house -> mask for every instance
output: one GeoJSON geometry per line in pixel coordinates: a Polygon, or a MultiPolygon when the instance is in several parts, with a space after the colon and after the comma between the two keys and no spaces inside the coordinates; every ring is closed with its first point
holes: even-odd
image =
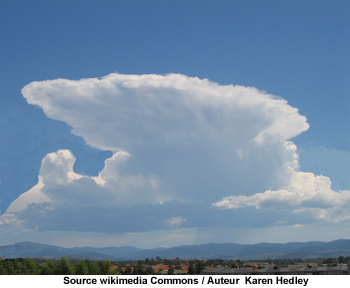
{"type": "Polygon", "coordinates": [[[244,268],[233,268],[219,267],[214,269],[208,270],[202,270],[200,274],[203,275],[348,275],[348,268],[346,264],[341,264],[335,267],[309,266],[296,267],[298,266],[291,267],[287,267],[271,266],[256,270],[251,270],[244,268]]]}

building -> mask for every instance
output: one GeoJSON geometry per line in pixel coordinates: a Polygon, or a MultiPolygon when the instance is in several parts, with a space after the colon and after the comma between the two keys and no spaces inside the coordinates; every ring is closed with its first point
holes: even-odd
{"type": "Polygon", "coordinates": [[[347,264],[341,264],[334,267],[310,266],[305,266],[299,267],[295,266],[291,267],[287,267],[271,266],[256,270],[251,270],[244,268],[235,268],[219,267],[214,269],[208,270],[202,270],[200,274],[203,275],[348,275],[348,269],[347,264]]]}

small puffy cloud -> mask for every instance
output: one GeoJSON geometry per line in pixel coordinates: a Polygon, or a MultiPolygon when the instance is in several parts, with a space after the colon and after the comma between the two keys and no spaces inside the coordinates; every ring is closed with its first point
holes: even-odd
{"type": "Polygon", "coordinates": [[[42,177],[45,186],[62,185],[66,185],[74,180],[81,178],[82,176],[77,174],[73,172],[73,167],[75,160],[74,155],[68,150],[60,150],[55,153],[51,153],[47,154],[45,158],[43,159],[41,168],[40,172],[40,176],[42,177]]]}

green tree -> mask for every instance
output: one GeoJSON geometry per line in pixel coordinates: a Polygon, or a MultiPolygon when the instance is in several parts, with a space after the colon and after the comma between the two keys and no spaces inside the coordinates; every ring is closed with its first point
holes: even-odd
{"type": "Polygon", "coordinates": [[[133,273],[135,275],[145,275],[146,273],[141,264],[140,266],[139,263],[135,268],[134,266],[133,273]]]}
{"type": "Polygon", "coordinates": [[[55,263],[51,260],[47,260],[43,266],[42,266],[41,270],[41,274],[44,275],[55,275],[56,271],[56,267],[55,263]]]}
{"type": "Polygon", "coordinates": [[[172,266],[170,266],[168,270],[168,273],[166,274],[173,275],[174,273],[174,267],[172,266]]]}
{"type": "Polygon", "coordinates": [[[138,260],[137,263],[138,266],[140,263],[141,266],[145,264],[145,260],[138,260]]]}
{"type": "Polygon", "coordinates": [[[204,268],[204,266],[202,262],[201,261],[197,263],[195,269],[196,274],[200,274],[201,270],[205,269],[204,268]]]}
{"type": "Polygon", "coordinates": [[[15,262],[9,259],[5,261],[5,268],[7,271],[7,275],[16,275],[15,267],[14,263],[15,262]]]}
{"type": "Polygon", "coordinates": [[[95,261],[91,262],[90,261],[89,268],[89,274],[92,275],[101,275],[101,272],[99,264],[95,261]]]}
{"type": "Polygon", "coordinates": [[[34,262],[34,260],[30,258],[25,258],[23,262],[24,273],[27,275],[35,275],[39,274],[39,268],[38,264],[34,262]]]}
{"type": "Polygon", "coordinates": [[[0,261],[0,275],[8,275],[8,272],[6,268],[5,261],[0,261]]]}
{"type": "Polygon", "coordinates": [[[23,259],[18,259],[20,258],[11,260],[13,264],[13,270],[12,274],[15,275],[25,275],[26,273],[25,267],[23,265],[23,259]]]}
{"type": "Polygon", "coordinates": [[[100,267],[101,275],[106,275],[110,274],[111,271],[110,268],[112,266],[110,261],[108,260],[106,260],[102,262],[100,267]]]}
{"type": "Polygon", "coordinates": [[[194,264],[190,264],[188,270],[188,274],[192,274],[190,275],[195,274],[196,271],[193,265],[194,264]]]}
{"type": "Polygon", "coordinates": [[[120,273],[119,269],[115,270],[109,270],[108,274],[111,275],[122,275],[122,273],[120,273]]]}
{"type": "Polygon", "coordinates": [[[56,275],[74,275],[75,273],[75,269],[72,263],[64,256],[63,255],[60,259],[60,261],[56,267],[56,275]]]}
{"type": "Polygon", "coordinates": [[[154,267],[149,266],[147,268],[146,266],[145,273],[148,275],[154,275],[155,273],[154,269],[152,268],[154,267]]]}
{"type": "Polygon", "coordinates": [[[84,259],[82,260],[81,260],[76,264],[75,265],[75,271],[76,275],[89,275],[89,261],[84,259]]]}

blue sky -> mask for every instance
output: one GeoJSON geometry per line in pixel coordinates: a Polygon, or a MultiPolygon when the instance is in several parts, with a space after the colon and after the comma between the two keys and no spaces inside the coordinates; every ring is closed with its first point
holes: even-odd
{"type": "Polygon", "coordinates": [[[1,1],[0,6],[0,74],[0,132],[0,198],[1,202],[0,231],[3,245],[21,241],[31,241],[64,246],[111,246],[132,245],[145,248],[214,242],[221,243],[230,242],[243,243],[330,240],[349,237],[350,144],[347,129],[349,122],[350,63],[348,54],[350,43],[349,1],[58,1],[1,1]]]}

